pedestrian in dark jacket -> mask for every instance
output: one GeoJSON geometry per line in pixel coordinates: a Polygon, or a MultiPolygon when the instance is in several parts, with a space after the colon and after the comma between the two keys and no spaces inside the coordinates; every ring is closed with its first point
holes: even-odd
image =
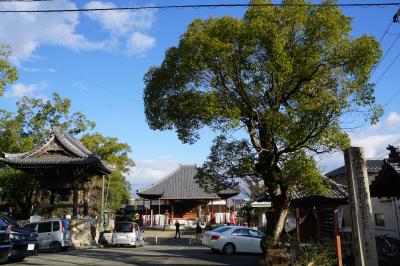
{"type": "Polygon", "coordinates": [[[199,222],[196,227],[196,237],[197,239],[201,239],[202,235],[202,227],[201,229],[199,222]]]}
{"type": "Polygon", "coordinates": [[[175,223],[176,231],[175,238],[177,238],[178,234],[180,239],[180,231],[179,227],[180,229],[180,224],[177,220],[175,223]]]}

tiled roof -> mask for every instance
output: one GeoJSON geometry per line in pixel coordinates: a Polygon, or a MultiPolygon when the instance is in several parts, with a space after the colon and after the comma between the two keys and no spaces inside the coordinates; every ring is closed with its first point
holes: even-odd
{"type": "Polygon", "coordinates": [[[114,169],[101,160],[98,156],[87,149],[83,144],[58,127],[53,129],[51,136],[47,142],[28,152],[15,154],[4,153],[2,158],[0,160],[14,168],[23,170],[29,168],[51,168],[68,165],[92,165],[99,174],[108,174],[112,173],[114,169]]]}
{"type": "MultiPolygon", "coordinates": [[[[383,160],[367,160],[366,162],[367,168],[367,172],[370,173],[378,173],[380,170],[383,164],[383,160]]],[[[346,171],[345,166],[342,166],[338,168],[327,173],[326,176],[331,177],[333,177],[346,174],[346,171]]]]}
{"type": "MultiPolygon", "coordinates": [[[[171,173],[150,186],[141,190],[137,191],[137,193],[140,197],[147,198],[157,198],[162,197],[159,199],[219,199],[218,195],[214,193],[208,193],[196,183],[194,178],[198,171],[195,165],[180,165],[176,170],[171,173]]],[[[231,193],[236,195],[240,193],[232,190],[227,190],[222,192],[229,194],[231,193]]]]}
{"type": "Polygon", "coordinates": [[[314,196],[322,197],[332,199],[346,199],[348,198],[348,194],[347,187],[340,184],[327,177],[323,176],[324,182],[328,184],[331,188],[327,193],[328,194],[321,195],[317,194],[313,195],[307,195],[302,191],[298,189],[294,189],[292,193],[292,198],[293,200],[307,197],[314,196]]]}

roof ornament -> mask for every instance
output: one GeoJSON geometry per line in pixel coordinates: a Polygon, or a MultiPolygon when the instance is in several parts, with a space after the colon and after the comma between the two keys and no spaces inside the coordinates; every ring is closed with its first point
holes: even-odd
{"type": "Polygon", "coordinates": [[[390,152],[389,155],[389,159],[391,160],[395,160],[400,162],[400,152],[399,147],[391,146],[393,145],[388,145],[387,150],[391,151],[390,152]]]}

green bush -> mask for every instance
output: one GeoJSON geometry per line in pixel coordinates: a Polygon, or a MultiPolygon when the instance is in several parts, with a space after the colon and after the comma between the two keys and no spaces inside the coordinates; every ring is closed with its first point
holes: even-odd
{"type": "Polygon", "coordinates": [[[306,266],[310,265],[317,266],[337,266],[337,260],[335,248],[333,245],[329,245],[313,243],[309,244],[300,244],[293,242],[290,245],[290,258],[291,264],[289,265],[296,266],[306,266]]]}

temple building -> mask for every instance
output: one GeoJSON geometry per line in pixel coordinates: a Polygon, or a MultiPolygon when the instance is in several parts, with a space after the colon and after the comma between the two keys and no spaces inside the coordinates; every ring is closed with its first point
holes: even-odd
{"type": "Polygon", "coordinates": [[[57,126],[53,129],[47,142],[33,150],[23,153],[16,154],[4,153],[0,160],[13,168],[33,174],[38,181],[40,185],[41,190],[36,193],[37,201],[42,206],[34,206],[36,211],[46,209],[50,211],[58,207],[72,207],[72,217],[77,217],[79,208],[82,207],[84,216],[88,215],[89,208],[88,197],[88,182],[94,176],[110,175],[114,170],[105,164],[98,156],[87,149],[84,145],[57,126]],[[40,199],[44,189],[50,191],[50,200],[48,204],[44,204],[40,199]],[[81,202],[84,204],[79,204],[78,193],[79,189],[83,191],[81,202]],[[69,204],[69,197],[72,191],[73,197],[72,204],[69,204]],[[58,198],[58,204],[55,203],[58,198]]]}
{"type": "Polygon", "coordinates": [[[171,225],[177,220],[183,222],[190,223],[189,221],[197,222],[222,223],[233,223],[232,214],[234,210],[230,204],[229,198],[239,195],[239,191],[233,190],[225,190],[218,193],[208,193],[196,183],[194,178],[198,171],[195,165],[180,165],[177,169],[155,183],[148,187],[137,191],[137,195],[143,200],[143,205],[147,207],[144,222],[148,226],[159,225],[157,226],[171,225]],[[148,220],[150,215],[150,222],[148,220]]]}

